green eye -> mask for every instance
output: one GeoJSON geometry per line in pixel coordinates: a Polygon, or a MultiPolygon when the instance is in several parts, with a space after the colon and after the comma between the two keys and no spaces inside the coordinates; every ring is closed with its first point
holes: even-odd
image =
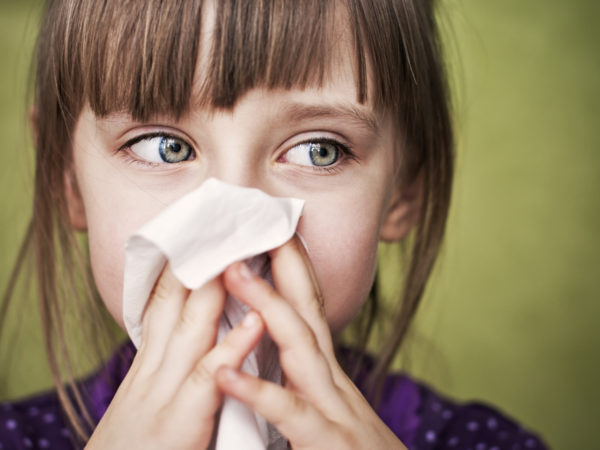
{"type": "Polygon", "coordinates": [[[192,151],[190,146],[182,140],[174,137],[162,137],[159,146],[159,153],[162,160],[168,163],[175,163],[187,160],[190,156],[192,151]]]}
{"type": "Polygon", "coordinates": [[[152,163],[166,163],[170,164],[182,162],[193,158],[194,152],[191,146],[182,139],[173,136],[157,135],[152,135],[148,136],[143,136],[132,142],[123,146],[128,148],[136,155],[143,160],[152,163]]]}
{"type": "Polygon", "coordinates": [[[308,142],[299,144],[289,149],[285,155],[285,159],[291,163],[306,166],[324,167],[333,165],[340,159],[340,151],[335,143],[327,142],[308,142]]]}
{"type": "Polygon", "coordinates": [[[328,166],[334,164],[338,159],[338,155],[339,151],[333,144],[329,143],[310,143],[310,150],[309,155],[312,163],[317,166],[328,166]]]}

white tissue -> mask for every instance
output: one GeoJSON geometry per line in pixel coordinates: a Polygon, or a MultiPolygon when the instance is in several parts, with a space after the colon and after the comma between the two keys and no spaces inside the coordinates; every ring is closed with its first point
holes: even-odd
{"type": "MultiPolygon", "coordinates": [[[[141,321],[145,305],[156,281],[168,259],[174,274],[183,285],[192,291],[218,275],[233,262],[246,259],[252,271],[268,279],[270,275],[268,260],[264,253],[283,244],[294,235],[305,202],[298,199],[272,197],[257,189],[241,187],[227,184],[215,179],[209,179],[200,187],[171,205],[131,236],[127,241],[123,297],[123,316],[126,329],[133,343],[139,348],[141,341],[141,321]]],[[[244,405],[230,398],[226,398],[221,411],[216,443],[217,450],[248,449],[265,449],[269,444],[269,434],[265,420],[244,405]]],[[[278,382],[280,374],[274,345],[264,338],[257,349],[247,358],[242,367],[245,372],[278,382]]],[[[241,320],[247,311],[247,306],[228,296],[223,317],[219,325],[219,341],[241,320]]]]}

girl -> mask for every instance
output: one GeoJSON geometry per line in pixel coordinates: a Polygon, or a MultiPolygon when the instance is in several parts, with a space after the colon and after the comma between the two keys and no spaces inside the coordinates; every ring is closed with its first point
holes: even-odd
{"type": "Polygon", "coordinates": [[[224,394],[250,406],[275,426],[293,448],[541,448],[541,442],[485,406],[455,406],[405,377],[386,374],[414,315],[439,248],[449,205],[453,152],[445,82],[432,1],[184,1],[61,1],[48,1],[38,39],[33,117],[37,155],[34,215],[26,246],[35,256],[48,356],[57,381],[57,392],[3,407],[0,428],[2,447],[177,448],[210,447],[224,394]],[[274,196],[303,198],[306,204],[299,230],[310,253],[295,239],[270,253],[274,287],[251,274],[243,263],[237,263],[199,290],[188,292],[165,266],[150,298],[143,319],[142,345],[137,353],[128,344],[93,377],[77,384],[67,372],[67,387],[60,382],[60,366],[69,367],[61,313],[84,296],[96,327],[103,316],[94,302],[94,290],[114,320],[122,326],[122,294],[125,240],[145,222],[211,176],[236,185],[256,187],[274,196]],[[408,266],[393,328],[376,359],[364,356],[364,345],[378,315],[374,287],[378,242],[406,240],[410,248],[408,266]],[[240,373],[240,364],[266,331],[278,346],[284,379],[282,386],[240,373]],[[245,320],[217,345],[214,337],[227,292],[252,308],[245,320]],[[331,340],[359,314],[356,350],[336,348],[331,340]],[[86,249],[80,250],[74,231],[87,232],[86,249]],[[86,275],[84,255],[88,255],[93,282],[86,275]]]}

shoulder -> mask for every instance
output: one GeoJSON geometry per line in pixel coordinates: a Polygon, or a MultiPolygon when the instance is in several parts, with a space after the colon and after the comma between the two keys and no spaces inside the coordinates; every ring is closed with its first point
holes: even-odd
{"type": "MultiPolygon", "coordinates": [[[[459,403],[441,394],[434,389],[402,373],[392,373],[386,377],[382,386],[378,402],[372,401],[379,416],[407,447],[413,450],[444,450],[448,449],[475,450],[522,450],[547,448],[541,439],[495,408],[479,402],[459,403]]],[[[370,355],[363,355],[351,349],[341,348],[338,352],[338,357],[344,366],[354,368],[348,373],[355,373],[352,377],[359,389],[369,398],[369,376],[376,362],[370,355]]]]}
{"type": "Polygon", "coordinates": [[[54,448],[61,449],[68,449],[73,448],[70,431],[66,425],[56,392],[49,392],[20,401],[0,403],[0,449],[54,448]]]}
{"type": "MultiPolygon", "coordinates": [[[[408,417],[413,423],[410,438],[410,449],[417,450],[466,449],[479,450],[514,450],[543,449],[547,448],[541,439],[518,424],[513,420],[491,406],[476,402],[466,403],[457,403],[439,394],[435,390],[404,375],[390,375],[386,383],[388,391],[380,406],[382,419],[393,416],[388,410],[405,409],[404,405],[398,404],[394,398],[394,391],[410,391],[412,416],[408,417]],[[392,387],[391,396],[389,391],[392,387]]],[[[406,422],[400,425],[407,429],[406,422]]],[[[399,423],[391,425],[398,427],[399,423]]]]}
{"type": "MultiPolygon", "coordinates": [[[[0,403],[0,450],[37,448],[68,449],[78,448],[82,445],[74,440],[69,426],[69,422],[58,397],[56,391],[50,391],[14,402],[0,403]]],[[[95,373],[78,383],[83,400],[93,421],[98,421],[103,415],[118,387],[128,370],[136,350],[130,343],[126,343],[95,373]]],[[[74,402],[73,394],[69,391],[68,394],[74,402]]]]}

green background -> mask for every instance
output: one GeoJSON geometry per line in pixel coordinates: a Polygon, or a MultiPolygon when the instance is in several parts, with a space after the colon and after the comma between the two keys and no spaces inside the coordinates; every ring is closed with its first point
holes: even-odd
{"type": "MultiPolygon", "coordinates": [[[[600,417],[600,395],[595,382],[600,379],[599,340],[600,294],[597,285],[600,273],[599,207],[600,179],[600,59],[598,55],[600,3],[594,1],[532,0],[484,2],[480,0],[448,0],[444,3],[449,60],[455,91],[458,143],[457,180],[446,245],[401,362],[405,368],[436,386],[441,391],[460,399],[480,399],[491,403],[541,433],[553,448],[597,449],[594,430],[600,417]]],[[[38,19],[38,7],[31,2],[10,2],[0,0],[0,136],[2,160],[0,167],[0,289],[5,286],[31,210],[32,150],[25,125],[28,66],[38,19]]],[[[17,301],[26,305],[8,318],[19,333],[4,333],[0,347],[0,399],[28,394],[51,384],[42,355],[39,327],[30,296],[19,294],[17,301]],[[11,349],[14,358],[5,358],[11,349]]]]}

